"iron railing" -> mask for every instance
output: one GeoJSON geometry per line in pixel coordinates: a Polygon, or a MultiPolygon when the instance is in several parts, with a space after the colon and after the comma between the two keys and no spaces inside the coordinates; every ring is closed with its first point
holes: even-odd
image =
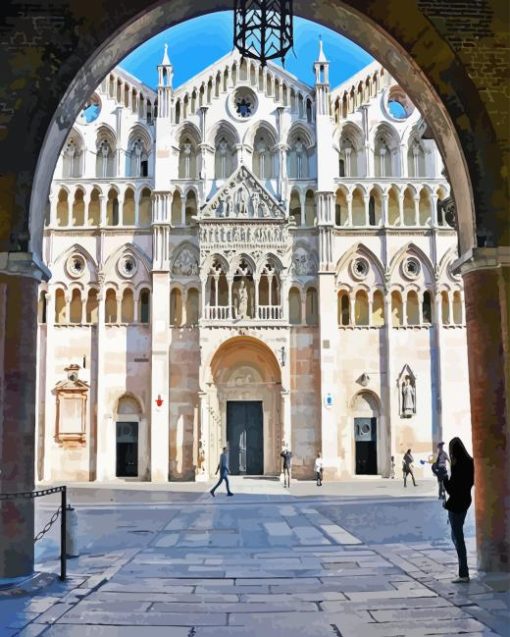
{"type": "Polygon", "coordinates": [[[60,515],[61,524],[60,529],[60,580],[66,580],[67,574],[66,554],[67,550],[66,542],[67,526],[66,512],[67,508],[67,486],[59,486],[41,490],[11,493],[0,493],[0,501],[22,499],[32,499],[61,492],[61,501],[60,505],[40,532],[34,537],[34,543],[41,539],[52,527],[60,515]]]}

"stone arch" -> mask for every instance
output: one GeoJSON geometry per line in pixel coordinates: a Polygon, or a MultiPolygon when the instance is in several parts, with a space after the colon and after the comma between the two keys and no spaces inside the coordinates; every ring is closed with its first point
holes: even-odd
{"type": "Polygon", "coordinates": [[[434,267],[428,255],[418,246],[412,242],[410,242],[398,249],[391,259],[388,269],[390,278],[394,277],[398,267],[405,255],[413,255],[419,259],[425,270],[423,273],[426,284],[431,284],[434,280],[434,267]]]}

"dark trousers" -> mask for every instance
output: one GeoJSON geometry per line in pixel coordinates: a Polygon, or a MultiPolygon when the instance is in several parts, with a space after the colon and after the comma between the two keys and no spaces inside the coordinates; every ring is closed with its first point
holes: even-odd
{"type": "Polygon", "coordinates": [[[467,561],[467,555],[464,537],[463,527],[467,512],[457,513],[459,512],[448,511],[449,522],[451,527],[451,537],[457,552],[459,564],[459,569],[458,573],[459,577],[469,577],[469,573],[467,561]]]}
{"type": "Polygon", "coordinates": [[[283,469],[284,485],[285,486],[290,487],[291,473],[291,468],[289,467],[285,467],[284,465],[283,469]]]}
{"type": "Polygon", "coordinates": [[[438,477],[438,497],[444,499],[445,497],[445,489],[444,484],[442,479],[438,477]]]}
{"type": "Polygon", "coordinates": [[[220,473],[220,477],[218,481],[215,486],[210,490],[213,494],[219,486],[220,486],[223,481],[225,481],[227,492],[227,493],[231,493],[229,483],[228,477],[228,473],[220,473]]]}
{"type": "Polygon", "coordinates": [[[403,474],[404,481],[404,485],[406,488],[407,476],[410,474],[414,485],[416,486],[416,484],[414,476],[412,469],[408,467],[404,469],[403,474]]]}
{"type": "Polygon", "coordinates": [[[316,474],[316,480],[317,486],[322,486],[322,471],[317,471],[316,474]]]}

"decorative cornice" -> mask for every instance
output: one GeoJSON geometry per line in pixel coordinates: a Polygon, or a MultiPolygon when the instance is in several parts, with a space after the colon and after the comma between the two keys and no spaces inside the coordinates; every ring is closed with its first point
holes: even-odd
{"type": "Polygon", "coordinates": [[[48,281],[51,277],[51,272],[36,254],[31,252],[0,252],[0,274],[10,276],[14,276],[30,278],[40,281],[48,281]]]}

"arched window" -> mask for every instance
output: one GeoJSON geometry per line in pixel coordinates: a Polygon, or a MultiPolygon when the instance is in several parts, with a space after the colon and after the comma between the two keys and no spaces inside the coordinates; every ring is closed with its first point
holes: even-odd
{"type": "Polygon", "coordinates": [[[453,308],[452,306],[453,314],[453,323],[457,325],[462,325],[462,304],[461,295],[459,291],[455,291],[453,294],[453,308]]]}
{"type": "Polygon", "coordinates": [[[367,293],[363,290],[357,290],[355,297],[355,305],[354,310],[355,320],[355,324],[359,326],[365,326],[369,324],[369,308],[368,297],[367,293]]]}
{"type": "Polygon", "coordinates": [[[68,192],[62,188],[59,192],[57,204],[57,225],[60,227],[68,225],[69,221],[69,211],[68,192]]]}
{"type": "Polygon", "coordinates": [[[316,325],[318,322],[318,299],[317,290],[313,287],[309,287],[306,292],[306,325],[316,325]]]}
{"type": "Polygon", "coordinates": [[[140,322],[146,324],[150,322],[150,293],[148,289],[143,289],[140,293],[139,312],[140,322]]]}
{"type": "Polygon", "coordinates": [[[341,226],[346,224],[348,219],[348,211],[346,193],[341,189],[336,190],[335,211],[335,226],[341,226]]]}
{"type": "Polygon", "coordinates": [[[63,151],[63,178],[77,178],[82,176],[82,164],[83,154],[82,145],[78,137],[71,137],[66,144],[63,151]]]}
{"type": "Polygon", "coordinates": [[[196,168],[197,160],[196,146],[193,140],[188,136],[184,136],[180,144],[179,161],[179,178],[184,179],[196,179],[197,172],[196,168]]]}
{"type": "Polygon", "coordinates": [[[376,290],[373,295],[372,310],[372,317],[371,324],[374,326],[380,326],[384,325],[384,298],[382,293],[380,290],[376,290]]]}
{"type": "Polygon", "coordinates": [[[173,194],[172,200],[171,215],[171,222],[173,226],[178,226],[182,225],[182,199],[181,194],[177,189],[173,194]]]}
{"type": "Polygon", "coordinates": [[[85,210],[84,193],[79,187],[75,192],[72,209],[72,226],[83,226],[85,222],[85,210]]]}
{"type": "Polygon", "coordinates": [[[127,158],[127,176],[135,177],[136,178],[148,176],[148,157],[149,151],[141,137],[135,135],[130,139],[128,147],[127,158]]]}
{"type": "Polygon", "coordinates": [[[298,325],[302,323],[301,308],[301,295],[299,289],[295,287],[292,287],[289,292],[289,319],[290,323],[294,325],[298,325]]]}
{"type": "Polygon", "coordinates": [[[121,305],[121,323],[132,323],[134,319],[134,299],[132,289],[126,288],[123,293],[121,305]]]}
{"type": "Polygon", "coordinates": [[[369,206],[368,215],[369,225],[371,226],[375,226],[376,224],[376,209],[374,196],[370,196],[369,199],[369,206]]]}
{"type": "Polygon", "coordinates": [[[409,325],[419,325],[419,304],[417,292],[413,290],[408,292],[407,297],[406,307],[407,323],[409,325]]]}
{"type": "Polygon", "coordinates": [[[82,306],[81,293],[79,289],[74,289],[72,292],[70,307],[70,323],[78,324],[82,322],[82,306]]]}
{"type": "Polygon", "coordinates": [[[386,138],[382,136],[378,136],[375,143],[375,176],[383,178],[393,176],[392,163],[392,151],[386,138]]]}
{"type": "Polygon", "coordinates": [[[410,143],[407,155],[408,165],[408,173],[409,177],[426,177],[425,162],[425,153],[422,144],[416,139],[412,139],[410,143]]]}
{"type": "Polygon", "coordinates": [[[352,220],[353,226],[365,226],[365,199],[363,191],[360,188],[356,187],[352,194],[352,220]]]}
{"type": "Polygon", "coordinates": [[[107,225],[114,226],[119,225],[119,207],[118,194],[116,190],[112,188],[108,193],[107,208],[106,221],[107,225]]]}
{"type": "Polygon", "coordinates": [[[105,302],[105,323],[112,324],[117,322],[117,303],[116,292],[112,289],[108,289],[106,293],[105,302]]]}
{"type": "Polygon", "coordinates": [[[415,225],[415,216],[414,193],[408,188],[406,188],[404,195],[403,207],[404,211],[404,226],[410,226],[415,225]]]}
{"type": "Polygon", "coordinates": [[[186,321],[187,325],[197,325],[199,318],[199,294],[197,288],[191,288],[187,290],[186,307],[186,321]]]}
{"type": "Polygon", "coordinates": [[[66,321],[66,303],[65,294],[63,290],[57,289],[55,293],[55,324],[64,324],[66,321]]]}
{"type": "Polygon", "coordinates": [[[185,213],[185,223],[187,226],[192,225],[193,221],[192,217],[197,215],[197,201],[196,196],[194,191],[189,191],[186,196],[185,213]]]}
{"type": "Polygon", "coordinates": [[[140,195],[139,208],[139,222],[141,226],[149,226],[152,221],[151,198],[151,191],[147,188],[143,188],[140,195]]]}
{"type": "Polygon", "coordinates": [[[215,179],[226,179],[231,175],[234,169],[233,152],[232,146],[231,146],[224,135],[218,139],[216,144],[215,161],[215,179]]]}
{"type": "Polygon", "coordinates": [[[180,288],[174,288],[171,290],[170,301],[170,325],[176,327],[180,327],[183,323],[183,313],[182,294],[180,288]]]}
{"type": "Polygon", "coordinates": [[[343,174],[339,176],[352,177],[360,176],[359,163],[359,157],[357,148],[352,136],[356,133],[351,129],[350,133],[348,132],[343,132],[340,141],[340,160],[343,164],[343,174]]]}
{"type": "Polygon", "coordinates": [[[87,301],[86,306],[86,322],[92,324],[98,324],[98,294],[96,289],[90,289],[88,293],[87,301]]]}
{"type": "Polygon", "coordinates": [[[94,188],[91,193],[88,205],[88,217],[87,221],[88,225],[92,226],[96,226],[100,224],[100,191],[96,188],[94,188]]]}
{"type": "Polygon", "coordinates": [[[135,194],[132,188],[127,188],[125,192],[123,204],[123,215],[122,213],[123,225],[130,226],[135,225],[135,194]]]}
{"type": "Polygon", "coordinates": [[[403,315],[402,298],[400,292],[394,290],[391,295],[392,320],[392,324],[394,327],[403,325],[403,315]]]}
{"type": "Polygon", "coordinates": [[[254,143],[253,164],[253,169],[256,176],[261,180],[273,178],[273,156],[271,150],[274,144],[274,140],[270,138],[269,134],[264,129],[256,134],[254,143]]]}
{"type": "Polygon", "coordinates": [[[295,138],[291,138],[289,145],[290,149],[288,156],[288,174],[290,178],[299,179],[306,179],[308,176],[308,152],[303,138],[298,134],[295,138]]]}
{"type": "Polygon", "coordinates": [[[313,191],[309,190],[306,192],[305,203],[305,225],[311,227],[315,225],[316,213],[316,208],[315,197],[313,191]]]}
{"type": "Polygon", "coordinates": [[[289,214],[292,219],[294,219],[295,223],[297,226],[301,225],[301,205],[299,191],[293,190],[291,194],[290,201],[289,214]]]}
{"type": "Polygon", "coordinates": [[[39,295],[38,308],[38,322],[42,324],[46,324],[46,312],[47,308],[46,299],[46,293],[42,290],[39,295]]]}
{"type": "Polygon", "coordinates": [[[423,294],[422,305],[422,319],[424,324],[432,324],[432,313],[431,294],[427,289],[423,294]]]}
{"type": "Polygon", "coordinates": [[[339,292],[337,297],[338,301],[338,325],[344,326],[348,326],[350,323],[350,305],[349,294],[345,290],[339,292]]]}
{"type": "Polygon", "coordinates": [[[115,158],[114,150],[108,140],[104,138],[100,138],[97,145],[96,160],[96,177],[103,178],[111,177],[115,176],[114,172],[115,158]]]}
{"type": "Polygon", "coordinates": [[[445,324],[450,324],[451,321],[450,317],[448,292],[442,290],[441,295],[441,316],[442,324],[447,325],[445,324]]]}

